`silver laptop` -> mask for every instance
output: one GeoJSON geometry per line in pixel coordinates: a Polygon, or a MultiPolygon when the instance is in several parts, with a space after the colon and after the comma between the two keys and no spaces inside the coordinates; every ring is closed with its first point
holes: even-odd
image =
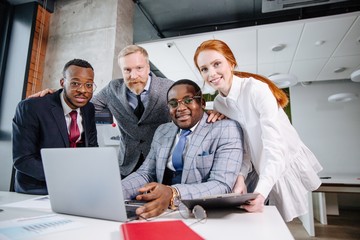
{"type": "Polygon", "coordinates": [[[121,180],[116,150],[117,149],[109,147],[110,148],[52,148],[42,149],[41,153],[47,185],[51,206],[54,212],[81,216],[104,219],[122,222],[136,218],[135,210],[137,206],[125,206],[122,189],[121,180]],[[131,217],[127,215],[131,213],[131,217]]]}

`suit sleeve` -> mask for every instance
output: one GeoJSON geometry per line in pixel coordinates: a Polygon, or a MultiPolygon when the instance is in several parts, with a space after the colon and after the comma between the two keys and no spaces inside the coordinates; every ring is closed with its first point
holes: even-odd
{"type": "Polygon", "coordinates": [[[86,128],[88,128],[88,147],[98,147],[97,134],[97,132],[95,120],[95,112],[94,107],[90,102],[89,107],[87,119],[88,125],[87,123],[86,128]]]}
{"type": "Polygon", "coordinates": [[[138,195],[138,189],[148,183],[157,181],[158,182],[162,182],[157,179],[157,175],[156,173],[159,167],[162,171],[165,167],[164,165],[160,167],[161,163],[157,159],[160,150],[163,143],[163,139],[164,133],[164,128],[165,124],[159,126],[155,132],[152,142],[150,151],[146,158],[144,162],[136,172],[134,172],[125,178],[122,182],[124,197],[128,199],[131,199],[138,195]]]}
{"type": "Polygon", "coordinates": [[[13,119],[13,159],[15,168],[19,171],[40,181],[44,181],[45,179],[41,158],[39,150],[40,128],[38,119],[36,113],[35,109],[32,108],[31,105],[23,101],[18,104],[15,115],[13,119]]]}
{"type": "MultiPolygon", "coordinates": [[[[212,155],[205,161],[211,161],[211,156],[212,158],[212,166],[207,179],[203,179],[194,183],[188,182],[184,184],[178,184],[174,185],[180,193],[182,199],[192,199],[211,195],[222,194],[231,192],[241,167],[243,156],[243,140],[242,133],[240,130],[240,126],[234,122],[229,120],[222,120],[216,126],[217,130],[210,132],[210,138],[209,145],[216,145],[212,155]]],[[[197,154],[196,158],[200,158],[197,154]]]]}
{"type": "Polygon", "coordinates": [[[109,85],[106,85],[103,89],[99,90],[101,91],[99,92],[92,97],[91,102],[94,106],[95,108],[95,112],[100,112],[107,108],[108,91],[109,85]]]}
{"type": "Polygon", "coordinates": [[[150,151],[146,158],[144,162],[136,172],[134,172],[125,178],[122,182],[123,191],[125,200],[126,199],[133,199],[139,194],[138,189],[144,186],[145,184],[156,181],[156,148],[153,140],[153,142],[150,151]]]}

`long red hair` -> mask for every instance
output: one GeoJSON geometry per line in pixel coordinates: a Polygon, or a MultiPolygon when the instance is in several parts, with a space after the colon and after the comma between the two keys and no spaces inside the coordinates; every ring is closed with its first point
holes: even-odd
{"type": "MultiPolygon", "coordinates": [[[[220,40],[207,40],[200,44],[196,51],[194,55],[194,62],[196,67],[200,71],[197,61],[198,56],[202,51],[207,50],[213,50],[218,52],[223,55],[230,65],[236,67],[237,63],[235,57],[233,53],[226,43],[220,40]]],[[[287,105],[289,101],[287,96],[285,92],[278,88],[272,81],[265,77],[258,74],[251,73],[247,72],[233,71],[233,74],[239,77],[243,78],[247,78],[252,77],[257,80],[261,81],[267,84],[277,101],[278,105],[283,108],[287,105]]]]}

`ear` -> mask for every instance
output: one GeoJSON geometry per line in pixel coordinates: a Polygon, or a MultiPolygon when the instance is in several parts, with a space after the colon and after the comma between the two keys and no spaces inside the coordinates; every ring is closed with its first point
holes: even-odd
{"type": "Polygon", "coordinates": [[[206,106],[206,102],[204,98],[202,96],[201,101],[201,105],[204,110],[206,106]]]}
{"type": "Polygon", "coordinates": [[[65,82],[64,78],[61,78],[60,81],[60,86],[63,87],[64,87],[64,82],[65,82]]]}

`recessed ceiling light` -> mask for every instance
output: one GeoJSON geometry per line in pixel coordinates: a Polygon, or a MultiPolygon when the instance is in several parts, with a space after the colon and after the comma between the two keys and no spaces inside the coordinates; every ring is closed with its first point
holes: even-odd
{"type": "Polygon", "coordinates": [[[354,100],[358,98],[358,95],[353,93],[337,93],[339,94],[334,94],[328,97],[328,101],[331,102],[348,102],[354,100]]]}
{"type": "Polygon", "coordinates": [[[320,46],[324,44],[326,41],[322,40],[318,40],[320,41],[316,41],[315,44],[316,46],[320,46]]]}
{"type": "Polygon", "coordinates": [[[346,70],[348,68],[344,67],[340,67],[335,69],[334,68],[334,73],[340,73],[346,70]]]}
{"type": "Polygon", "coordinates": [[[351,77],[350,77],[352,81],[356,82],[360,82],[360,69],[359,69],[355,71],[351,74],[351,77]]]}
{"type": "Polygon", "coordinates": [[[297,79],[294,75],[288,74],[273,74],[268,77],[272,82],[274,82],[277,87],[281,88],[285,88],[293,86],[297,83],[297,79]]]}
{"type": "Polygon", "coordinates": [[[286,44],[280,44],[273,46],[271,49],[272,51],[277,52],[283,50],[286,46],[286,44]]]}

